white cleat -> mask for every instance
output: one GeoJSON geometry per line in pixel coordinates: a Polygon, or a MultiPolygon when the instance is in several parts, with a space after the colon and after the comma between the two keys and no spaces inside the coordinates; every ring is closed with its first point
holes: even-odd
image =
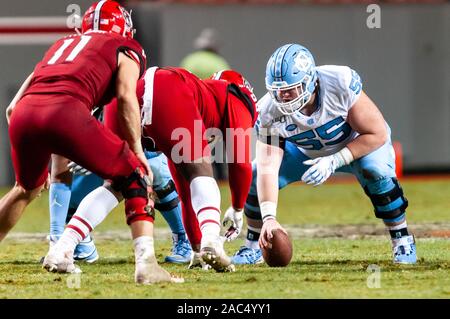
{"type": "Polygon", "coordinates": [[[67,273],[80,273],[82,272],[80,268],[74,265],[73,254],[69,252],[61,252],[56,249],[52,247],[44,259],[43,264],[43,268],[50,272],[67,273]]]}
{"type": "Polygon", "coordinates": [[[203,270],[207,271],[211,269],[212,267],[208,264],[204,262],[202,258],[201,253],[195,252],[193,252],[191,256],[191,259],[188,269],[200,268],[203,270]]]}
{"type": "Polygon", "coordinates": [[[142,284],[146,285],[151,284],[166,282],[175,283],[184,283],[184,279],[179,277],[174,276],[158,265],[155,257],[153,257],[142,259],[136,263],[135,272],[135,282],[138,284],[142,284]]]}
{"type": "Polygon", "coordinates": [[[217,272],[235,272],[235,265],[231,263],[231,259],[227,256],[223,248],[223,243],[220,239],[216,241],[206,241],[202,246],[200,253],[203,261],[207,264],[211,266],[217,272]]]}

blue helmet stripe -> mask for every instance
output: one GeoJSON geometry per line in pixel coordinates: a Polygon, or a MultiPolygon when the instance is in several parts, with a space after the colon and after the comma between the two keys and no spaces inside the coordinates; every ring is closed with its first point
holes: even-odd
{"type": "Polygon", "coordinates": [[[274,62],[274,77],[279,79],[280,82],[282,80],[283,72],[283,61],[287,52],[293,44],[289,44],[284,46],[279,50],[279,51],[274,62]]]}
{"type": "Polygon", "coordinates": [[[273,61],[273,71],[272,73],[274,77],[274,81],[277,77],[280,77],[280,75],[278,75],[280,72],[280,70],[277,70],[277,62],[279,59],[279,54],[282,48],[279,48],[275,54],[273,61]]]}

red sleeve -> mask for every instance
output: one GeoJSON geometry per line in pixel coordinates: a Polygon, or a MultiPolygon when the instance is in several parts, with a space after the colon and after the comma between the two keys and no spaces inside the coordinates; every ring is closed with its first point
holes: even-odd
{"type": "Polygon", "coordinates": [[[231,128],[234,133],[226,135],[229,139],[226,141],[227,145],[228,159],[233,159],[228,164],[229,183],[232,200],[232,205],[235,209],[239,209],[243,208],[248,195],[252,179],[251,154],[252,122],[251,116],[244,104],[238,98],[229,93],[228,102],[228,119],[227,128],[231,128]]]}
{"type": "Polygon", "coordinates": [[[229,184],[231,192],[232,206],[236,209],[241,209],[243,208],[249,192],[251,184],[252,178],[252,168],[250,163],[244,164],[228,163],[229,175],[229,184]]]}

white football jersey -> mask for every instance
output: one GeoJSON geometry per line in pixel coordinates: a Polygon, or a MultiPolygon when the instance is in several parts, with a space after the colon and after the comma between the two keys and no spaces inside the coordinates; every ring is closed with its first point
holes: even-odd
{"type": "Polygon", "coordinates": [[[346,121],[349,110],[360,96],[362,88],[361,80],[358,74],[348,66],[324,65],[316,67],[319,83],[318,108],[310,117],[299,112],[289,115],[284,115],[278,110],[269,93],[265,94],[259,101],[257,105],[259,115],[256,127],[260,135],[279,136],[297,145],[304,154],[311,158],[330,155],[340,150],[359,135],[346,121]]]}

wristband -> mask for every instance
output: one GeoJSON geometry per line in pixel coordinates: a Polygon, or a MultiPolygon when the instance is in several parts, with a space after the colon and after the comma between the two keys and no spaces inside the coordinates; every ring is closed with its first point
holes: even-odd
{"type": "Polygon", "coordinates": [[[351,163],[354,159],[353,155],[350,150],[346,147],[343,148],[343,149],[333,155],[335,156],[337,162],[336,169],[345,165],[347,165],[351,163]]]}
{"type": "Polygon", "coordinates": [[[277,204],[273,202],[269,201],[265,201],[260,204],[260,212],[261,210],[262,221],[264,222],[269,219],[276,219],[276,208],[277,204]]]}

